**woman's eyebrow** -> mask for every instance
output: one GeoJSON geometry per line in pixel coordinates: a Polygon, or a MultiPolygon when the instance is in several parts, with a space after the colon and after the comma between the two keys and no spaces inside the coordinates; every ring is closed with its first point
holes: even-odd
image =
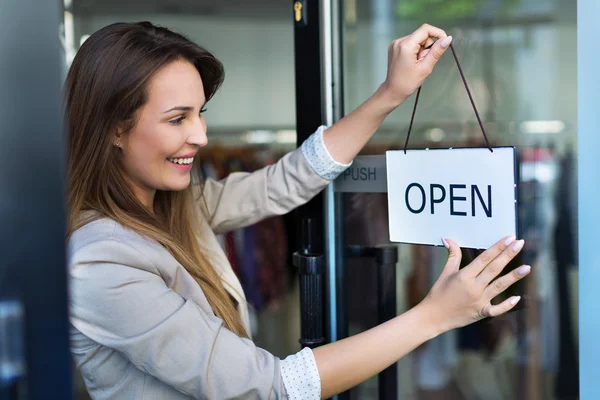
{"type": "Polygon", "coordinates": [[[163,112],[163,114],[173,111],[183,111],[188,112],[193,110],[193,107],[189,106],[176,106],[172,108],[163,112]]]}

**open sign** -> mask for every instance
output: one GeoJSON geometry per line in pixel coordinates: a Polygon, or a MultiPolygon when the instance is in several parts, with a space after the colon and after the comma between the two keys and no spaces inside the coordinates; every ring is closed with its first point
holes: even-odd
{"type": "Polygon", "coordinates": [[[419,244],[441,245],[441,238],[453,239],[462,247],[477,248],[487,248],[504,236],[517,235],[516,156],[514,147],[500,147],[491,152],[487,149],[479,148],[422,150],[390,151],[386,153],[390,241],[419,244]]]}

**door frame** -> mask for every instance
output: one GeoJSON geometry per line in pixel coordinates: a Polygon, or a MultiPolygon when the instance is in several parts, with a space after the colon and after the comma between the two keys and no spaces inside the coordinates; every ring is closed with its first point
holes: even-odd
{"type": "MultiPolygon", "coordinates": [[[[10,326],[21,325],[19,330],[0,332],[8,336],[0,338],[11,343],[11,350],[23,347],[24,372],[13,375],[11,389],[0,389],[0,398],[44,399],[51,393],[54,398],[67,399],[72,397],[71,372],[71,358],[69,348],[68,298],[66,248],[66,172],[66,139],[63,129],[63,85],[66,69],[65,50],[61,41],[64,37],[64,10],[62,1],[19,0],[0,3],[0,29],[4,34],[0,36],[0,86],[4,96],[0,98],[0,201],[0,248],[2,256],[0,260],[0,301],[17,301],[22,311],[23,319],[10,326]],[[21,159],[27,159],[26,165],[14,166],[21,159]],[[20,335],[10,334],[20,330],[20,335]]],[[[0,319],[7,316],[5,308],[0,314],[0,319]]]]}
{"type": "Polygon", "coordinates": [[[598,250],[598,241],[600,237],[600,212],[597,207],[600,197],[600,158],[598,154],[600,147],[600,114],[598,110],[600,103],[600,83],[598,77],[598,65],[600,65],[600,53],[591,50],[588,45],[591,35],[596,35],[600,10],[600,3],[596,0],[577,0],[577,49],[578,151],[578,171],[577,175],[578,199],[578,260],[579,282],[578,287],[580,396],[582,400],[600,399],[600,382],[598,378],[598,365],[600,361],[600,346],[597,341],[600,336],[600,315],[597,308],[600,303],[600,291],[597,286],[600,281],[600,254],[598,250]]]}

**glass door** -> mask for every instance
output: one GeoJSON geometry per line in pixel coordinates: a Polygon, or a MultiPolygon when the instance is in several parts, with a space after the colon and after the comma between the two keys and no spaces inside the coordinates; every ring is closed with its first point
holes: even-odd
{"type": "MultiPolygon", "coordinates": [[[[351,111],[371,95],[386,77],[387,47],[392,40],[410,33],[423,23],[435,24],[454,37],[453,43],[492,145],[517,147],[520,237],[526,240],[526,247],[516,262],[531,264],[534,272],[514,290],[524,296],[520,307],[507,315],[449,332],[421,346],[391,369],[339,397],[349,399],[378,399],[542,400],[579,398],[578,319],[577,164],[578,160],[577,93],[577,2],[566,0],[459,0],[448,2],[413,0],[341,0],[322,3],[324,63],[330,60],[330,71],[325,67],[324,112],[332,121],[351,111]]],[[[384,151],[403,147],[414,102],[414,95],[389,116],[351,168],[329,187],[326,197],[325,217],[328,272],[329,341],[336,340],[369,328],[416,305],[425,296],[447,260],[445,248],[389,243],[384,151]],[[375,254],[383,247],[398,256],[392,267],[375,254]]],[[[436,148],[486,146],[452,56],[445,55],[423,87],[409,148],[436,148]]],[[[464,249],[464,263],[477,254],[474,250],[464,249]]]]}

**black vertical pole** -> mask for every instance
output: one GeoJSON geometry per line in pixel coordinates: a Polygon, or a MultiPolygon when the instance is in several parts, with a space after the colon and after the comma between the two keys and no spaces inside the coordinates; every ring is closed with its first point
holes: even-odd
{"type": "Polygon", "coordinates": [[[314,241],[315,229],[312,218],[305,218],[302,222],[302,229],[300,250],[294,253],[293,259],[294,265],[298,268],[300,293],[301,332],[301,336],[299,341],[302,347],[308,347],[313,348],[323,344],[325,340],[323,325],[324,327],[323,309],[324,305],[323,298],[324,290],[323,286],[324,270],[324,255],[313,252],[312,245],[314,241]]]}
{"type": "MultiPolygon", "coordinates": [[[[375,248],[375,257],[377,269],[378,303],[378,323],[383,323],[396,317],[396,265],[398,261],[398,248],[395,246],[387,246],[375,248]]],[[[397,365],[393,364],[378,375],[378,386],[379,400],[396,400],[398,396],[397,373],[397,365]]]]}
{"type": "MultiPolygon", "coordinates": [[[[387,245],[374,247],[364,246],[348,246],[345,253],[347,257],[366,258],[375,259],[377,279],[377,324],[379,325],[396,317],[396,265],[398,261],[398,248],[393,245],[387,245]]],[[[378,375],[378,396],[379,400],[396,400],[398,395],[397,378],[397,364],[393,364],[378,375]]]]}
{"type": "MultiPolygon", "coordinates": [[[[65,56],[60,40],[60,29],[63,19],[63,0],[20,0],[16,1],[0,1],[0,266],[0,300],[4,327],[10,324],[11,304],[21,304],[23,312],[24,375],[12,389],[0,389],[0,397],[35,399],[70,399],[72,395],[68,334],[65,229],[65,141],[62,124],[62,80],[65,74],[65,56]]],[[[16,335],[8,334],[4,328],[0,342],[18,341],[16,335]]]]}
{"type": "MultiPolygon", "coordinates": [[[[318,127],[324,123],[323,110],[320,39],[321,34],[319,0],[302,0],[290,2],[290,17],[294,23],[295,77],[296,117],[297,145],[300,146],[318,127]],[[300,3],[302,10],[302,17],[301,21],[296,21],[296,8],[300,3]]],[[[311,238],[311,247],[318,252],[323,252],[323,196],[319,195],[296,211],[299,222],[296,226],[301,227],[306,219],[311,219],[315,233],[311,238]]]]}
{"type": "MultiPolygon", "coordinates": [[[[294,24],[295,77],[297,146],[300,146],[318,127],[324,123],[323,110],[320,39],[321,35],[320,20],[320,0],[295,0],[290,2],[290,19],[294,24]]],[[[328,278],[324,258],[323,220],[324,194],[320,194],[309,202],[295,211],[296,226],[300,229],[296,233],[299,238],[296,248],[301,253],[310,253],[311,257],[322,256],[320,263],[322,269],[319,287],[322,293],[328,278]]],[[[322,323],[325,330],[323,334],[327,336],[327,327],[324,321],[328,316],[327,300],[321,292],[318,297],[321,302],[321,313],[322,323]]],[[[308,276],[301,276],[301,293],[315,292],[309,288],[302,286],[307,283],[308,276]]],[[[308,305],[307,299],[303,296],[305,309],[308,305]]]]}
{"type": "Polygon", "coordinates": [[[320,0],[290,1],[290,17],[294,22],[295,77],[297,142],[298,146],[312,134],[318,126],[324,123],[323,110],[320,38],[321,34],[320,23],[320,0]],[[297,2],[302,5],[302,21],[296,21],[294,8],[297,2]]]}

